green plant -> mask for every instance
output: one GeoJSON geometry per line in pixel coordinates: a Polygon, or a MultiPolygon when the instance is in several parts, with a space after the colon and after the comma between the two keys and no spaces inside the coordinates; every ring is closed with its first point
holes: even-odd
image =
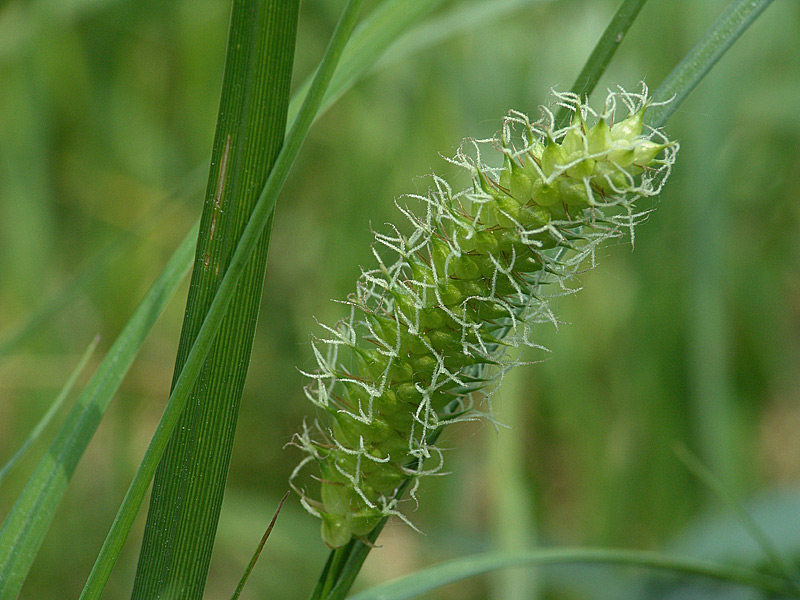
{"type": "MultiPolygon", "coordinates": [[[[396,0],[379,5],[384,12],[376,10],[365,24],[359,41],[368,41],[374,45],[360,52],[356,44],[352,55],[343,55],[346,64],[350,67],[349,75],[333,82],[327,90],[325,79],[331,75],[333,66],[347,36],[348,25],[339,29],[339,35],[328,55],[326,64],[307,109],[298,120],[299,125],[287,140],[284,158],[278,160],[266,188],[253,212],[251,223],[245,227],[245,221],[250,207],[242,207],[242,212],[237,215],[239,232],[232,231],[224,236],[216,228],[214,200],[221,180],[233,184],[234,180],[227,178],[226,164],[232,167],[230,137],[223,133],[217,137],[215,161],[208,193],[209,209],[205,216],[201,239],[225,239],[225,252],[219,254],[221,267],[219,273],[212,269],[214,276],[205,284],[199,284],[192,294],[200,294],[204,300],[193,305],[200,309],[196,312],[190,311],[181,348],[181,358],[175,372],[175,384],[165,416],[120,513],[83,594],[87,597],[96,597],[101,593],[112,566],[121,552],[122,544],[160,456],[173,429],[190,433],[192,419],[180,421],[183,406],[191,396],[199,403],[202,395],[194,395],[195,379],[203,371],[201,387],[213,388],[229,376],[238,381],[234,386],[232,406],[224,406],[220,412],[209,415],[209,420],[221,419],[220,433],[210,435],[210,446],[189,459],[204,469],[209,466],[216,473],[206,481],[218,482],[192,489],[191,481],[201,479],[163,476],[159,489],[168,489],[166,493],[159,492],[154,498],[153,503],[163,502],[164,514],[173,514],[166,521],[187,523],[187,528],[180,527],[178,536],[167,531],[163,539],[169,544],[175,543],[171,550],[164,551],[161,542],[146,544],[145,554],[165,564],[174,559],[181,569],[167,569],[176,575],[171,581],[164,582],[160,575],[161,567],[150,569],[147,559],[143,558],[138,593],[146,595],[160,593],[175,595],[191,592],[195,597],[201,593],[206,579],[211,542],[214,537],[222,487],[226,473],[234,425],[238,408],[238,398],[241,393],[241,378],[251,342],[250,334],[240,332],[233,334],[229,344],[216,341],[215,330],[221,327],[225,330],[224,320],[236,322],[236,317],[226,316],[226,305],[233,307],[230,315],[249,314],[245,328],[251,327],[260,287],[259,282],[264,268],[250,269],[250,254],[260,243],[263,258],[266,234],[261,231],[268,231],[277,192],[315,114],[317,106],[324,101],[323,96],[334,97],[343,89],[335,90],[336,85],[346,86],[356,80],[358,71],[362,72],[375,62],[364,57],[374,58],[394,35],[433,8],[432,3],[403,2],[396,0]],[[218,344],[220,358],[216,365],[230,364],[230,369],[218,367],[216,376],[212,364],[205,362],[205,356],[213,344],[218,344]],[[250,277],[250,292],[237,299],[237,277],[250,277]],[[409,19],[392,19],[391,15],[403,14],[403,7],[414,8],[409,19]],[[238,350],[237,359],[229,351],[235,346],[238,350]],[[234,251],[235,241],[242,230],[237,247],[234,251]],[[185,572],[191,583],[184,579],[180,572],[185,572]],[[184,506],[195,507],[184,513],[184,506]],[[186,504],[174,501],[179,496],[186,504]],[[240,374],[235,378],[230,375],[234,371],[240,374]],[[182,490],[176,495],[170,495],[176,490],[182,490]],[[204,464],[209,455],[213,459],[204,464]],[[197,538],[190,531],[199,532],[197,538]],[[353,65],[358,65],[353,76],[353,65]]],[[[191,262],[195,233],[191,232],[151,292],[143,302],[80,399],[75,410],[65,423],[52,448],[35,472],[28,487],[19,497],[19,501],[4,523],[0,541],[2,572],[0,597],[15,597],[42,542],[56,508],[76,465],[133,359],[141,348],[145,333],[151,328],[170,294],[191,262]]],[[[681,67],[675,70],[656,94],[659,105],[653,106],[647,114],[653,127],[660,127],[721,54],[761,12],[770,2],[755,3],[735,2],[713,31],[681,67]],[[659,104],[673,95],[675,99],[669,104],[659,104]]],[[[546,174],[544,155],[538,155],[536,148],[531,148],[533,157],[525,163],[528,167],[541,164],[542,173],[523,172],[515,177],[513,171],[503,174],[501,165],[493,165],[487,170],[482,186],[480,174],[474,193],[476,197],[502,207],[490,217],[497,219],[500,229],[511,230],[514,221],[520,222],[516,212],[532,208],[521,205],[517,207],[509,203],[509,197],[500,191],[513,183],[515,187],[524,188],[536,182],[536,178],[546,174]]],[[[333,552],[314,595],[318,597],[341,597],[346,593],[370,547],[359,540],[349,540],[350,529],[344,529],[345,535],[329,535],[329,541],[344,545],[333,552]]],[[[621,38],[636,16],[643,2],[625,2],[587,65],[587,79],[573,89],[578,94],[590,93],[592,85],[585,87],[586,82],[596,82],[621,38]]],[[[764,579],[758,573],[743,572],[738,580],[766,589],[790,592],[781,579],[764,579]]],[[[590,182],[585,196],[579,191],[571,190],[576,207],[591,200],[589,194],[600,193],[608,180],[601,176],[590,182]]],[[[4,172],[22,172],[18,164],[41,165],[41,161],[30,160],[31,154],[21,153],[2,164],[13,166],[4,172]]],[[[380,510],[380,519],[378,513],[368,515],[363,528],[359,528],[358,533],[377,523],[376,527],[365,537],[373,542],[384,521],[380,510]]],[[[273,142],[281,137],[283,109],[273,110],[273,142]]],[[[212,265],[210,252],[206,253],[201,244],[197,257],[198,274],[212,265]]],[[[632,564],[637,560],[629,555],[599,555],[599,559],[632,564]]],[[[686,572],[692,570],[675,562],[652,560],[649,564],[672,568],[686,572]]],[[[282,94],[276,85],[277,106],[285,107],[288,103],[285,74],[282,94]]],[[[240,185],[260,188],[267,173],[262,171],[248,184],[243,179],[240,185]]],[[[353,25],[358,9],[358,3],[349,3],[346,22],[353,25]]],[[[16,336],[0,346],[6,352],[21,343],[25,336],[16,336]]],[[[550,145],[553,153],[569,145],[567,141],[553,134],[561,144],[550,145]]],[[[402,345],[415,343],[401,332],[393,338],[402,345]]],[[[428,263],[436,264],[433,256],[440,245],[433,241],[428,263]]],[[[509,564],[520,558],[509,558],[508,562],[487,559],[486,564],[509,564]]],[[[511,240],[510,245],[514,252],[524,253],[524,247],[511,240]]],[[[454,284],[455,293],[465,293],[467,283],[454,284]]],[[[425,279],[426,261],[414,263],[425,279]]],[[[454,9],[455,16],[467,15],[476,5],[463,10],[454,9]]],[[[557,256],[539,255],[558,267],[557,256]]],[[[716,571],[723,578],[736,579],[730,572],[716,571]]],[[[493,267],[499,269],[494,262],[490,268],[485,258],[481,262],[487,272],[493,267]]],[[[231,93],[236,84],[228,80],[224,88],[231,93]]],[[[499,13],[501,5],[510,6],[515,2],[494,2],[499,13]]],[[[697,566],[696,572],[710,574],[713,570],[697,566]]],[[[288,62],[285,45],[277,53],[283,52],[283,65],[288,62]]],[[[451,293],[450,289],[439,290],[434,277],[435,293],[451,293]]],[[[245,80],[255,74],[255,69],[245,70],[245,80]]],[[[626,182],[631,172],[617,171],[626,182]]],[[[583,131],[578,121],[570,131],[574,132],[583,131]]],[[[540,213],[531,216],[538,219],[554,218],[540,213]]],[[[566,212],[562,215],[556,215],[556,220],[568,221],[566,212]]],[[[494,335],[495,339],[484,338],[491,343],[500,342],[499,335],[494,335]]],[[[480,17],[471,16],[473,25],[482,22],[480,17]]],[[[488,353],[488,362],[496,361],[497,355],[488,353]]],[[[186,450],[186,444],[172,444],[180,450],[186,450]]],[[[32,136],[27,140],[34,145],[39,138],[32,136]]],[[[583,231],[567,231],[571,235],[582,235],[583,231]]],[[[21,332],[28,335],[32,328],[21,328],[21,332]]],[[[20,139],[20,136],[9,135],[6,139],[20,139]]],[[[577,162],[568,168],[579,170],[577,162]]],[[[580,560],[580,553],[572,556],[573,560],[580,560]]],[[[292,20],[291,14],[287,14],[285,23],[292,20]]],[[[168,473],[169,469],[163,466],[162,473],[168,473]]],[[[30,191],[36,191],[36,186],[31,184],[30,191]]],[[[540,196],[543,205],[547,205],[545,198],[540,196]]],[[[158,525],[149,525],[151,532],[158,525]]],[[[232,35],[232,40],[241,39],[236,35],[232,35]]],[[[577,216],[569,213],[570,221],[577,216]]],[[[516,315],[508,314],[512,322],[516,315]]],[[[50,306],[64,305],[61,301],[50,306]]],[[[556,170],[567,165],[561,163],[556,170]]],[[[554,165],[560,162],[557,156],[554,165]]],[[[359,392],[350,392],[357,397],[359,392]]],[[[148,539],[157,539],[148,534],[148,539]]],[[[249,47],[246,43],[238,47],[249,47]]],[[[371,496],[367,502],[374,502],[371,496]]],[[[255,200],[256,192],[250,200],[255,200]]],[[[667,148],[659,151],[671,151],[667,148]]],[[[480,264],[475,267],[480,271],[480,264]]],[[[479,342],[477,337],[472,342],[479,342]]]]}
{"type": "Polygon", "coordinates": [[[555,129],[555,115],[546,107],[539,122],[512,111],[496,139],[467,142],[452,161],[472,177],[472,187],[456,193],[445,180],[435,176],[429,195],[412,197],[420,206],[417,213],[401,207],[412,227],[412,233],[376,234],[378,268],[363,272],[354,295],[349,297],[350,318],[326,329],[330,335],[313,348],[320,369],[307,375],[314,380],[307,393],[313,403],[328,413],[330,425],[305,426],[295,441],[308,455],[297,471],[310,461],[320,465],[321,503],[298,490],[308,511],[322,519],[322,538],[333,549],[370,533],[384,516],[398,515],[396,490],[413,480],[410,496],[414,497],[419,477],[440,472],[444,454],[428,439],[444,425],[481,418],[474,397],[515,364],[504,356],[507,347],[541,348],[533,339],[532,327],[539,322],[556,322],[547,297],[569,292],[568,281],[593,258],[598,246],[633,228],[644,213],[636,213],[635,201],[658,194],[673,164],[678,147],[657,130],[643,131],[643,117],[651,101],[645,87],[641,93],[617,92],[609,95],[599,115],[573,93],[554,93],[553,104],[571,112],[571,126],[555,129]],[[495,168],[486,163],[486,149],[500,149],[503,165],[495,168]],[[383,259],[382,246],[397,255],[394,261],[383,259]]]}

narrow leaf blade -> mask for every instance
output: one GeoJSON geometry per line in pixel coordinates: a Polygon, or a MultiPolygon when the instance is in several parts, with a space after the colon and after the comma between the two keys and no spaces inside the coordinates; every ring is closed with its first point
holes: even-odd
{"type": "Polygon", "coordinates": [[[16,599],[76,466],[86,448],[121,382],[137,354],[147,334],[182,280],[191,261],[197,229],[193,228],[175,252],[159,277],[154,283],[117,339],[68,416],[46,454],[39,463],[0,529],[0,600],[12,600],[16,599]]]}

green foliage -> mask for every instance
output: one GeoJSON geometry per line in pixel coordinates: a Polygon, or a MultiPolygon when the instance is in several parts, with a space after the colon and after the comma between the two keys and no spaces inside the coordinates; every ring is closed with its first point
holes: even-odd
{"type": "Polygon", "coordinates": [[[770,594],[798,595],[784,580],[746,569],[725,566],[694,559],[690,560],[644,552],[597,549],[566,549],[525,551],[513,553],[490,553],[462,558],[438,565],[406,577],[354,595],[351,600],[407,600],[459,580],[492,570],[529,565],[588,564],[598,563],[608,567],[612,566],[639,567],[656,570],[663,570],[673,574],[720,580],[763,591],[770,594]]]}
{"type": "Polygon", "coordinates": [[[0,552],[1,578],[0,597],[11,600],[17,596],[48,529],[71,477],[123,378],[138,354],[144,339],[185,273],[188,260],[193,248],[193,228],[148,292],[69,413],[46,453],[42,458],[0,528],[0,552]]]}
{"type": "Polygon", "coordinates": [[[220,103],[207,188],[175,369],[171,398],[164,415],[173,412],[181,418],[166,428],[166,417],[154,438],[169,437],[153,481],[153,489],[132,598],[202,598],[221,507],[258,312],[271,231],[275,197],[270,198],[271,208],[255,226],[250,247],[244,256],[237,246],[246,246],[245,233],[284,139],[300,0],[234,0],[220,103]],[[227,309],[213,312],[224,300],[227,309]]]}
{"type": "MultiPolygon", "coordinates": [[[[541,328],[548,360],[517,370],[515,391],[497,394],[494,405],[516,404],[515,436],[524,433],[520,463],[499,462],[487,451],[506,430],[467,424],[442,435],[451,477],[429,479],[421,508],[403,508],[426,537],[389,524],[361,576],[365,585],[506,542],[487,523],[503,518],[498,501],[515,479],[528,485],[516,505],[536,521],[541,543],[661,548],[688,527],[692,536],[674,551],[763,569],[763,553],[729,520],[717,523],[713,498],[671,453],[676,440],[689,446],[743,497],[761,497],[798,482],[798,392],[797,276],[796,156],[800,155],[798,6],[774,2],[669,119],[669,132],[683,144],[682,159],[655,213],[638,231],[635,254],[622,244],[603,251],[602,268],[578,274],[583,293],[558,301],[559,326],[541,328]]],[[[182,0],[173,3],[69,2],[56,12],[46,3],[11,1],[0,12],[0,80],[0,337],[13,343],[1,344],[0,457],[11,457],[53,400],[89,341],[99,332],[106,353],[198,213],[212,140],[222,69],[229,5],[211,0],[182,0]],[[31,329],[19,327],[46,298],[58,298],[60,309],[31,329]],[[144,230],[136,225],[147,213],[159,215],[157,225],[144,230]],[[72,277],[94,263],[106,265],[88,277],[72,277]],[[103,251],[125,238],[124,255],[103,251]]],[[[229,597],[285,487],[299,453],[280,449],[308,411],[297,367],[314,370],[308,339],[313,314],[329,324],[345,316],[347,309],[327,301],[350,292],[360,264],[370,264],[370,228],[395,219],[391,198],[428,187],[414,177],[433,171],[458,178],[437,154],[450,155],[463,136],[490,137],[510,106],[527,112],[544,100],[551,86],[566,90],[620,3],[615,1],[491,2],[444,2],[379,61],[371,77],[355,85],[315,126],[287,186],[276,224],[264,298],[207,591],[208,597],[229,597]]],[[[184,305],[180,300],[167,305],[78,465],[21,592],[26,598],[77,597],[160,415],[169,385],[184,305]]],[[[653,87],[664,79],[725,8],[727,1],[647,3],[598,85],[631,87],[644,76],[653,87]]],[[[289,500],[242,597],[306,597],[326,556],[316,522],[289,500]]],[[[676,591],[674,580],[638,578],[629,571],[531,570],[542,591],[552,597],[664,597],[676,591]]],[[[317,62],[341,3],[308,0],[301,15],[295,82],[299,82],[317,62]]],[[[790,522],[800,503],[788,488],[780,505],[765,503],[752,515],[787,559],[796,563],[800,546],[790,522]]],[[[45,447],[40,441],[0,486],[0,515],[7,516],[45,447]]],[[[103,597],[129,598],[138,547],[125,545],[103,597]]],[[[479,598],[491,595],[488,579],[478,578],[429,596],[479,598]]],[[[689,594],[722,597],[725,589],[681,582],[689,594]]]]}

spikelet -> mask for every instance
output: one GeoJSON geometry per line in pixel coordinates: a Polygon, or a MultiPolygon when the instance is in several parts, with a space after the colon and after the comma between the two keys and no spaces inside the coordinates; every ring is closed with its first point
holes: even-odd
{"type": "Polygon", "coordinates": [[[324,414],[323,423],[305,424],[292,442],[308,454],[291,477],[306,509],[322,519],[322,538],[334,549],[370,532],[385,515],[399,515],[397,488],[411,479],[413,497],[420,477],[440,471],[443,453],[430,441],[433,433],[446,424],[491,416],[489,394],[514,362],[505,357],[506,347],[539,347],[531,337],[535,323],[555,321],[547,299],[570,291],[568,280],[594,258],[595,249],[610,238],[630,234],[647,213],[635,211],[636,200],[660,193],[679,148],[659,131],[643,127],[643,115],[650,102],[644,84],[640,93],[611,92],[599,114],[573,94],[553,92],[553,105],[566,107],[572,114],[571,125],[557,130],[552,110],[542,106],[542,118],[534,123],[520,112],[510,112],[495,139],[465,141],[451,162],[471,173],[473,187],[457,192],[435,175],[428,195],[405,197],[419,205],[416,213],[404,206],[397,205],[412,226],[409,236],[397,229],[377,236],[373,251],[378,267],[363,272],[349,301],[349,316],[332,327],[324,326],[328,336],[312,343],[319,369],[312,373],[305,394],[324,414]],[[321,499],[315,501],[295,481],[301,471],[312,464],[317,465],[321,499]],[[502,159],[502,166],[488,166],[481,153],[488,148],[502,159]],[[628,115],[615,121],[617,111],[628,115]]]}

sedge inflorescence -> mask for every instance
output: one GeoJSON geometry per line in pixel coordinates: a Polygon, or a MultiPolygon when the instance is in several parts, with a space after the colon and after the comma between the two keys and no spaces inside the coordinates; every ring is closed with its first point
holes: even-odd
{"type": "Polygon", "coordinates": [[[571,111],[570,125],[557,129],[551,108],[541,107],[542,117],[534,122],[520,112],[509,112],[498,135],[488,140],[466,140],[451,162],[467,170],[473,179],[470,188],[455,192],[445,180],[433,175],[430,193],[405,197],[419,210],[397,204],[410,224],[410,234],[399,228],[377,234],[373,252],[378,266],[362,273],[354,293],[348,299],[349,317],[326,329],[327,337],[315,339],[313,349],[318,365],[305,394],[324,414],[322,421],[304,425],[293,441],[307,453],[291,478],[307,510],[322,519],[322,537],[330,547],[342,547],[354,537],[366,536],[386,515],[398,515],[399,492],[410,483],[413,498],[420,478],[442,469],[442,451],[432,442],[443,425],[479,418],[492,418],[488,395],[515,361],[505,357],[507,347],[538,346],[532,338],[533,324],[555,320],[547,300],[570,291],[568,280],[594,258],[595,249],[607,239],[630,233],[647,212],[636,212],[635,203],[641,198],[658,194],[668,175],[679,147],[660,131],[643,126],[643,116],[650,102],[645,86],[640,92],[610,92],[601,113],[594,110],[574,94],[553,92],[553,105],[571,111]],[[320,495],[316,500],[295,482],[300,471],[317,464],[320,495]],[[503,162],[494,166],[485,162],[488,149],[503,162]]]}

